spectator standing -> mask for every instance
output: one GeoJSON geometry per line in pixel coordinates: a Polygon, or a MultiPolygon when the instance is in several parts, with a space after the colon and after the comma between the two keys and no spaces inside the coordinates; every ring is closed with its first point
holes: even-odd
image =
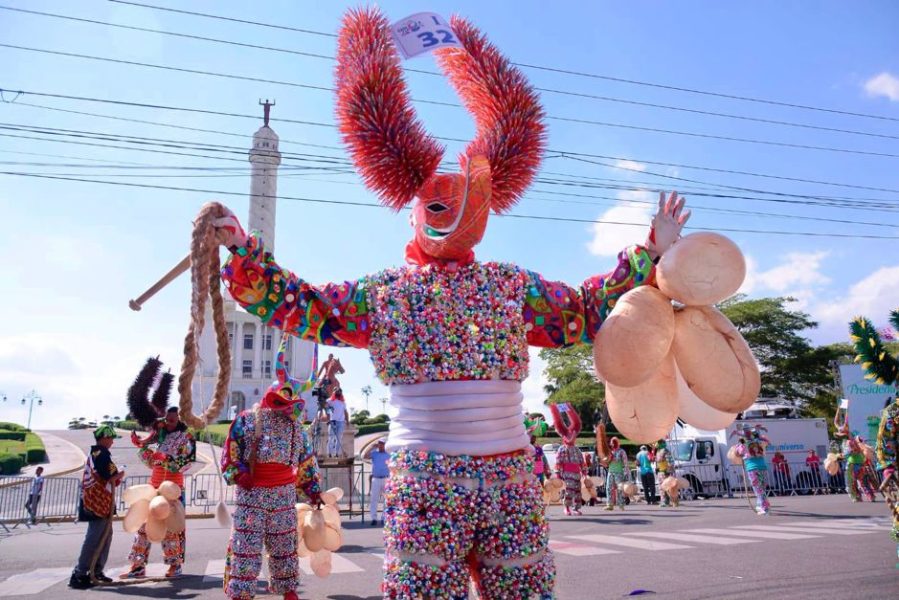
{"type": "Polygon", "coordinates": [[[114,499],[114,488],[120,484],[125,475],[125,471],[120,471],[112,460],[109,449],[118,436],[110,425],[103,425],[94,431],[96,444],[91,447],[83,473],[79,509],[79,520],[89,523],[78,561],[71,575],[69,586],[74,589],[87,589],[94,586],[94,580],[104,583],[111,583],[112,579],[106,576],[104,572],[112,537],[112,518],[115,512],[114,499]]]}
{"type": "Polygon", "coordinates": [[[811,485],[814,489],[814,493],[817,495],[822,488],[822,482],[820,474],[820,458],[814,449],[808,449],[808,455],[805,460],[805,463],[811,475],[811,485]]]}
{"type": "Polygon", "coordinates": [[[346,457],[342,446],[342,436],[346,426],[347,420],[347,413],[344,398],[341,390],[337,389],[328,401],[328,407],[330,414],[329,426],[328,457],[346,457]]]}
{"type": "Polygon", "coordinates": [[[655,477],[649,450],[646,445],[642,445],[636,457],[636,459],[639,469],[641,481],[643,488],[644,498],[648,504],[654,504],[656,491],[655,488],[655,477]]]}
{"type": "Polygon", "coordinates": [[[784,495],[791,491],[791,479],[789,466],[785,457],[780,451],[776,451],[771,461],[774,473],[775,487],[780,495],[784,495]]]}
{"type": "Polygon", "coordinates": [[[44,478],[42,474],[45,469],[41,466],[37,467],[28,498],[25,504],[25,508],[29,514],[29,523],[33,525],[38,521],[36,517],[44,483],[44,478]]]}
{"type": "Polygon", "coordinates": [[[379,523],[383,524],[383,518],[379,518],[379,505],[383,494],[384,486],[389,476],[388,460],[390,455],[385,450],[385,443],[384,439],[380,439],[377,444],[377,449],[371,452],[370,457],[372,464],[372,472],[369,479],[370,489],[370,498],[369,513],[371,521],[369,525],[374,526],[379,523]]]}

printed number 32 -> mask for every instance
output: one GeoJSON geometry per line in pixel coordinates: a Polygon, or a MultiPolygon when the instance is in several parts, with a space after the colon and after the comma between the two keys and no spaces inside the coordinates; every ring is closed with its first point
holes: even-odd
{"type": "Polygon", "coordinates": [[[444,29],[439,29],[433,32],[427,31],[419,33],[416,36],[422,40],[422,47],[427,48],[438,44],[439,43],[455,43],[456,41],[451,32],[444,29]],[[435,34],[435,33],[441,36],[440,40],[435,34]]]}

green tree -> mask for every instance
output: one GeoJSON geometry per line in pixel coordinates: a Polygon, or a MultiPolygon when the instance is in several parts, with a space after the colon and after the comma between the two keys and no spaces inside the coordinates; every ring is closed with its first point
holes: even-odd
{"type": "Polygon", "coordinates": [[[539,356],[548,363],[544,371],[549,383],[543,387],[548,396],[547,403],[570,402],[579,413],[585,429],[590,430],[595,420],[594,415],[603,407],[604,387],[594,375],[592,345],[576,345],[564,348],[542,349],[539,356]]]}
{"type": "Polygon", "coordinates": [[[760,365],[762,386],[760,396],[765,397],[778,397],[803,409],[809,409],[814,405],[816,411],[822,409],[828,398],[835,394],[832,361],[845,356],[849,345],[839,344],[814,348],[803,332],[816,328],[818,324],[805,312],[790,309],[787,304],[796,300],[790,297],[747,299],[741,294],[722,302],[719,307],[746,339],[760,365]]]}

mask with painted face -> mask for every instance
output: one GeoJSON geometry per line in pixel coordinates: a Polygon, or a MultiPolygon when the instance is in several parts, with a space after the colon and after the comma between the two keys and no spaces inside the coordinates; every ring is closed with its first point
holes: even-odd
{"type": "Polygon", "coordinates": [[[477,123],[477,135],[460,157],[461,173],[436,173],[445,151],[417,120],[402,75],[399,56],[391,40],[389,23],[375,8],[348,11],[338,39],[337,68],[337,114],[341,134],[367,187],[378,194],[382,203],[399,211],[415,199],[412,209],[413,239],[407,247],[407,261],[418,264],[435,261],[464,261],[473,259],[472,249],[483,238],[490,209],[500,214],[514,206],[531,182],[537,170],[545,144],[544,115],[536,93],[521,73],[467,21],[454,17],[450,24],[461,46],[436,50],[437,61],[477,123]]]}

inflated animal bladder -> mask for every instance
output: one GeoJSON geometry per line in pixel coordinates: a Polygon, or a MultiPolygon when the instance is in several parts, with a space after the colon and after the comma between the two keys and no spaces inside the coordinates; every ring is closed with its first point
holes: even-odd
{"type": "Polygon", "coordinates": [[[687,307],[675,313],[675,337],[672,347],[677,364],[690,390],[705,403],[722,412],[737,413],[748,408],[756,401],[761,385],[759,369],[748,345],[740,333],[722,313],[713,307],[687,307]]]}
{"type": "Polygon", "coordinates": [[[736,419],[736,413],[730,413],[718,410],[705,402],[693,393],[685,381],[678,367],[676,372],[678,389],[678,416],[685,422],[698,429],[714,431],[724,429],[736,419]]]}
{"type": "Polygon", "coordinates": [[[746,273],[746,264],[742,253],[735,243],[726,237],[713,232],[698,232],[683,237],[662,255],[657,268],[656,277],[659,288],[666,296],[688,306],[700,306],[716,304],[733,295],[743,283],[746,273]]]}
{"type": "Polygon", "coordinates": [[[675,330],[674,312],[670,300],[657,289],[650,286],[640,286],[624,294],[618,301],[595,337],[593,346],[595,370],[602,381],[623,387],[633,387],[646,381],[658,370],[663,360],[669,353],[675,330]]]}
{"type": "Polygon", "coordinates": [[[658,371],[646,381],[634,387],[620,387],[610,383],[606,383],[606,401],[610,416],[619,432],[631,440],[640,443],[650,443],[666,437],[676,421],[678,414],[676,368],[673,356],[669,354],[662,362],[658,371]]]}

